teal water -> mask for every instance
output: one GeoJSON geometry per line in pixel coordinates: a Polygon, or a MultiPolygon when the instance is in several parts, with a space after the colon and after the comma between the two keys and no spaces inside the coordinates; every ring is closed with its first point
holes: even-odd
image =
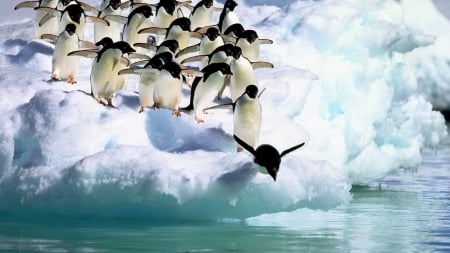
{"type": "Polygon", "coordinates": [[[352,188],[353,199],[350,203],[329,211],[301,209],[293,212],[265,215],[245,220],[228,220],[205,222],[159,222],[144,220],[98,220],[66,217],[50,218],[39,217],[25,220],[6,214],[0,216],[0,252],[186,252],[450,252],[450,141],[447,141],[435,150],[426,150],[424,162],[417,171],[400,172],[370,186],[352,188]]]}

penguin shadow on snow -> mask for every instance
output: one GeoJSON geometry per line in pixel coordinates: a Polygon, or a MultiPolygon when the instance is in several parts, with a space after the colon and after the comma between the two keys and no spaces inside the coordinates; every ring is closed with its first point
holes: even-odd
{"type": "Polygon", "coordinates": [[[24,44],[21,40],[16,39],[14,40],[10,40],[6,41],[3,45],[7,45],[10,47],[21,47],[17,54],[13,55],[7,54],[9,61],[14,64],[20,64],[29,62],[35,55],[40,54],[46,55],[48,56],[52,56],[55,47],[51,44],[43,41],[35,40],[28,42],[24,44]]]}
{"type": "Polygon", "coordinates": [[[147,110],[145,113],[146,117],[146,129],[148,138],[157,149],[167,152],[176,153],[198,150],[208,151],[213,152],[217,151],[222,152],[231,152],[230,147],[234,147],[234,139],[222,129],[215,126],[200,126],[193,120],[191,115],[184,113],[183,112],[181,117],[175,117],[167,110],[159,109],[161,110],[147,110]]]}

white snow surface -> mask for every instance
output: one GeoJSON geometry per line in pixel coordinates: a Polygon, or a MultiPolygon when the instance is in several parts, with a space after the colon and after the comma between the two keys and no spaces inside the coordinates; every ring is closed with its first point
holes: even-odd
{"type": "MultiPolygon", "coordinates": [[[[256,70],[259,85],[268,88],[261,97],[263,116],[260,144],[270,143],[280,151],[305,141],[304,147],[283,157],[277,182],[254,170],[250,153],[236,153],[236,144],[232,137],[232,112],[225,110],[218,110],[203,116],[206,122],[198,125],[192,116],[184,113],[178,119],[168,110],[147,110],[139,115],[138,82],[137,77],[128,77],[128,88],[117,93],[114,102],[117,108],[109,108],[99,104],[90,96],[90,60],[81,58],[77,84],[71,85],[65,82],[46,82],[51,76],[52,43],[33,39],[33,20],[0,25],[0,134],[0,210],[25,215],[33,213],[103,217],[140,217],[154,219],[207,219],[244,218],[270,213],[290,211],[300,208],[329,209],[351,201],[351,184],[369,184],[403,168],[415,168],[421,163],[421,149],[436,146],[447,134],[444,118],[419,91],[417,70],[410,62],[412,50],[429,46],[440,39],[405,24],[403,10],[413,5],[413,0],[400,3],[389,0],[327,0],[323,1],[287,1],[282,5],[277,2],[252,1],[240,2],[236,10],[244,27],[256,30],[261,38],[272,38],[275,44],[261,46],[261,59],[272,62],[276,68],[256,70]]],[[[93,39],[93,25],[87,25],[85,39],[93,39]]],[[[182,106],[188,103],[189,88],[184,86],[182,106]]]]}

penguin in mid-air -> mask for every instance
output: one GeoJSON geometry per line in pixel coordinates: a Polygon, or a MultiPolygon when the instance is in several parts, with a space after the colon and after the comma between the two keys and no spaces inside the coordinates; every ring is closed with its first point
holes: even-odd
{"type": "Polygon", "coordinates": [[[98,103],[103,103],[102,98],[106,99],[108,106],[113,107],[112,100],[113,97],[117,91],[123,88],[124,84],[122,79],[118,77],[118,72],[122,69],[129,65],[129,60],[122,55],[136,51],[125,41],[120,41],[112,44],[104,46],[98,53],[98,54],[92,65],[90,78],[92,91],[92,95],[98,103]]]}
{"type": "Polygon", "coordinates": [[[227,76],[232,74],[231,70],[229,65],[225,63],[212,63],[201,70],[204,76],[199,76],[195,77],[192,85],[190,99],[190,104],[182,110],[193,110],[195,119],[199,124],[205,121],[198,116],[200,110],[206,113],[204,110],[213,101],[224,84],[227,76]]]}
{"type": "Polygon", "coordinates": [[[257,147],[256,149],[249,145],[244,141],[237,136],[235,134],[233,137],[239,145],[240,145],[254,156],[254,162],[256,169],[260,172],[264,174],[268,174],[272,177],[274,181],[276,181],[280,166],[282,157],[289,153],[294,151],[303,146],[305,143],[300,144],[292,147],[279,153],[278,150],[271,145],[267,144],[263,144],[257,147]]]}

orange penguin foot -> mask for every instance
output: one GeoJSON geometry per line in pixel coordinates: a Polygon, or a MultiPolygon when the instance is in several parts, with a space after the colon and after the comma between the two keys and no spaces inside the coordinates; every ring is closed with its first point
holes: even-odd
{"type": "Polygon", "coordinates": [[[144,106],[141,106],[139,112],[140,113],[144,112],[144,106]]]}
{"type": "Polygon", "coordinates": [[[160,108],[158,103],[155,103],[150,107],[154,110],[159,109],[160,108]]]}
{"type": "Polygon", "coordinates": [[[177,116],[175,117],[180,117],[181,115],[179,111],[177,110],[179,109],[173,109],[172,111],[172,115],[177,116]]]}
{"type": "Polygon", "coordinates": [[[70,76],[68,80],[68,83],[73,85],[74,84],[78,83],[77,82],[74,77],[70,76]]]}
{"type": "Polygon", "coordinates": [[[195,115],[195,120],[196,120],[198,124],[203,123],[204,123],[204,120],[196,116],[195,115]]]}

